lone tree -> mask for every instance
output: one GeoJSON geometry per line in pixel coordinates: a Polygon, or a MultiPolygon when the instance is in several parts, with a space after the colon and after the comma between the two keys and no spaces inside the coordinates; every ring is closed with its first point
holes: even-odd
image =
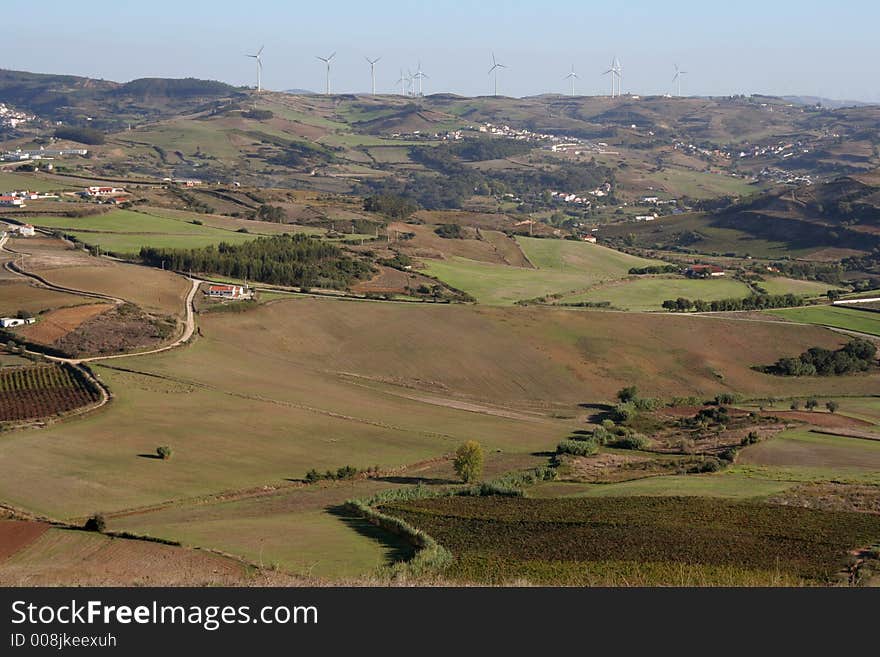
{"type": "Polygon", "coordinates": [[[106,525],[106,521],[104,515],[100,513],[96,513],[87,519],[84,525],[84,529],[88,531],[98,532],[100,533],[104,532],[106,525]]]}
{"type": "Polygon", "coordinates": [[[838,410],[839,406],[839,405],[836,401],[830,400],[832,401],[829,401],[825,404],[826,408],[830,413],[834,413],[838,410]]]}
{"type": "Polygon", "coordinates": [[[171,447],[167,446],[159,446],[156,450],[157,455],[160,459],[165,460],[169,460],[173,454],[171,447]]]}
{"type": "Polygon", "coordinates": [[[814,398],[810,398],[805,402],[805,406],[809,411],[813,411],[818,405],[818,401],[814,398]]]}
{"type": "Polygon", "coordinates": [[[618,400],[622,403],[626,403],[630,402],[634,400],[638,397],[638,390],[636,386],[628,386],[618,391],[617,396],[618,400]]]}
{"type": "Polygon", "coordinates": [[[480,443],[470,440],[461,445],[456,451],[456,456],[454,462],[454,468],[457,475],[466,483],[470,483],[479,479],[482,474],[483,469],[484,453],[480,443]]]}

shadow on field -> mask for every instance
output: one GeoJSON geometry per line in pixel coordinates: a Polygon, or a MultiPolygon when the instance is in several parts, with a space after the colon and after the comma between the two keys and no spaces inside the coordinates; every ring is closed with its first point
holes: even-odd
{"type": "Polygon", "coordinates": [[[141,458],[149,459],[162,460],[162,458],[158,455],[154,453],[144,453],[142,454],[138,454],[137,456],[141,458]]]}
{"type": "Polygon", "coordinates": [[[387,560],[389,564],[400,561],[404,561],[413,557],[415,553],[413,546],[395,535],[371,524],[365,520],[354,515],[342,505],[327,506],[326,511],[340,520],[353,530],[363,536],[374,540],[388,548],[387,560]]]}
{"type": "Polygon", "coordinates": [[[452,485],[462,483],[459,481],[450,479],[412,476],[390,476],[378,477],[374,480],[390,483],[404,485],[452,485]]]}
{"type": "Polygon", "coordinates": [[[593,412],[587,418],[588,422],[598,424],[604,420],[610,418],[610,415],[613,410],[613,406],[605,404],[593,403],[583,403],[578,405],[579,407],[593,412]]]}

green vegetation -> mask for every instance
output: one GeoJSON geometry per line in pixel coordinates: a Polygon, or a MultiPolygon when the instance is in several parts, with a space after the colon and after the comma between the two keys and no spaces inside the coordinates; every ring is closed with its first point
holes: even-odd
{"type": "Polygon", "coordinates": [[[770,308],[779,308],[801,306],[804,302],[803,298],[791,294],[781,295],[774,295],[754,294],[744,298],[732,298],[709,301],[702,299],[692,300],[687,298],[669,299],[663,301],[662,308],[674,312],[721,312],[762,310],[770,308]]]}
{"type": "Polygon", "coordinates": [[[561,303],[591,302],[596,303],[606,301],[616,308],[637,311],[660,310],[664,300],[677,297],[690,298],[696,297],[711,301],[717,301],[735,296],[741,296],[749,293],[749,287],[740,281],[729,279],[710,279],[700,280],[684,278],[644,278],[644,279],[620,281],[593,288],[585,292],[562,298],[561,303]]]}
{"type": "Polygon", "coordinates": [[[302,235],[281,235],[259,238],[251,242],[238,245],[222,243],[215,249],[211,247],[187,250],[165,250],[145,247],[141,249],[140,256],[145,263],[157,267],[165,264],[168,268],[179,271],[208,272],[230,277],[274,284],[316,287],[345,288],[357,279],[366,277],[371,271],[370,265],[347,255],[337,246],[302,235]]]}
{"type": "Polygon", "coordinates": [[[454,470],[464,483],[470,483],[479,479],[482,475],[484,459],[484,454],[482,446],[478,442],[470,440],[464,443],[457,448],[453,464],[454,470]]]}
{"type": "Polygon", "coordinates": [[[157,447],[156,452],[159,459],[163,460],[167,460],[171,459],[173,452],[170,446],[165,445],[157,447]]]}
{"type": "Polygon", "coordinates": [[[874,313],[851,308],[832,306],[814,306],[809,307],[770,311],[771,314],[796,322],[834,327],[872,335],[880,336],[880,313],[874,313]]]}
{"type": "Polygon", "coordinates": [[[634,562],[736,568],[767,573],[779,571],[793,577],[828,582],[845,567],[849,549],[870,544],[880,536],[880,519],[865,514],[830,512],[701,498],[654,498],[536,499],[517,497],[451,497],[390,504],[382,510],[428,533],[457,557],[446,575],[464,580],[500,583],[521,573],[520,565],[540,583],[578,583],[573,568],[552,569],[560,579],[543,580],[544,568],[528,569],[531,564],[634,562]]]}
{"type": "MultiPolygon", "coordinates": [[[[764,371],[782,376],[836,376],[858,372],[864,372],[875,366],[877,349],[873,343],[867,340],[857,339],[851,341],[840,349],[833,351],[818,347],[814,347],[809,349],[796,358],[787,357],[779,359],[774,365],[766,367],[764,371]]],[[[811,410],[818,404],[812,399],[807,401],[807,407],[811,410]]]]}
{"type": "Polygon", "coordinates": [[[494,264],[454,257],[443,260],[425,260],[426,273],[474,296],[479,302],[494,305],[506,305],[551,294],[559,294],[624,277],[631,267],[649,265],[651,261],[600,246],[575,241],[518,237],[517,242],[535,269],[494,264]]]}
{"type": "Polygon", "coordinates": [[[105,135],[99,130],[93,128],[81,127],[62,127],[55,130],[54,135],[57,139],[61,139],[73,141],[89,145],[100,145],[106,143],[105,135]]]}

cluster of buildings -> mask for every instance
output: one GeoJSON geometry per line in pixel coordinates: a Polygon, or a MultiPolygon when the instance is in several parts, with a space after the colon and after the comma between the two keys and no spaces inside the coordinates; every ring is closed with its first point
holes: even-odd
{"type": "Polygon", "coordinates": [[[128,202],[130,199],[126,190],[122,187],[102,186],[89,186],[79,193],[80,197],[112,205],[118,205],[128,202]]]}
{"type": "Polygon", "coordinates": [[[47,149],[42,147],[39,149],[34,149],[30,150],[18,149],[0,154],[0,161],[17,161],[40,160],[51,160],[57,157],[69,156],[73,155],[80,156],[84,156],[88,154],[88,149],[77,148],[75,149],[47,149]]]}
{"type": "Polygon", "coordinates": [[[35,318],[20,318],[2,317],[0,320],[0,328],[12,328],[31,324],[35,323],[35,318]]]}
{"type": "Polygon", "coordinates": [[[551,199],[561,202],[582,205],[586,207],[591,207],[591,200],[585,197],[577,196],[579,195],[555,191],[550,192],[551,199]]]}
{"type": "Polygon", "coordinates": [[[758,175],[760,179],[768,180],[775,184],[787,184],[800,186],[803,185],[812,185],[814,182],[813,177],[807,174],[800,174],[774,167],[764,167],[758,175]]]}
{"type": "Polygon", "coordinates": [[[672,144],[674,149],[690,155],[700,156],[713,159],[731,159],[731,153],[725,150],[717,148],[704,148],[691,143],[686,143],[681,141],[677,141],[672,144]]]}
{"type": "Polygon", "coordinates": [[[690,278],[710,278],[721,277],[725,275],[725,272],[722,268],[715,265],[707,264],[694,264],[685,269],[684,275],[690,278]]]}
{"type": "Polygon", "coordinates": [[[56,199],[59,197],[55,194],[34,192],[27,190],[18,190],[0,194],[0,206],[5,207],[26,207],[25,202],[29,200],[50,199],[56,199]]]}
{"type": "Polygon", "coordinates": [[[36,117],[11,108],[4,103],[0,103],[0,127],[16,129],[21,124],[35,119],[36,117]]]}
{"type": "Polygon", "coordinates": [[[252,299],[254,294],[252,289],[246,285],[218,284],[212,284],[204,292],[205,296],[212,299],[227,300],[245,300],[252,299]]]}

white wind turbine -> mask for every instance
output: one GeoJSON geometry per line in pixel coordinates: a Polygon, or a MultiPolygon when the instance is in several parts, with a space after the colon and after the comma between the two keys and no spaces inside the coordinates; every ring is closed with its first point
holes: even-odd
{"type": "Polygon", "coordinates": [[[423,96],[422,80],[429,77],[422,71],[421,67],[421,63],[419,61],[418,66],[416,73],[412,75],[413,79],[418,81],[418,96],[423,96]]]}
{"type": "Polygon", "coordinates": [[[372,95],[376,95],[375,67],[375,64],[381,60],[381,56],[374,59],[370,59],[369,57],[365,57],[366,61],[370,64],[371,76],[371,83],[372,95]]]}
{"type": "Polygon", "coordinates": [[[612,60],[611,68],[604,72],[603,75],[611,75],[611,97],[620,96],[621,94],[622,67],[619,62],[616,56],[612,60]]]}
{"type": "Polygon", "coordinates": [[[256,54],[250,54],[245,56],[256,59],[258,78],[257,92],[261,92],[262,89],[261,84],[262,64],[262,60],[261,55],[265,46],[261,46],[256,54]]]}
{"type": "Polygon", "coordinates": [[[400,85],[400,95],[405,96],[406,94],[405,86],[407,82],[407,78],[405,77],[403,69],[400,69],[400,79],[395,83],[400,85]]]}
{"type": "Polygon", "coordinates": [[[673,78],[673,83],[677,83],[677,96],[681,98],[681,88],[682,76],[687,75],[689,72],[680,70],[679,66],[676,63],[675,68],[675,75],[673,78]]]}
{"type": "Polygon", "coordinates": [[[574,70],[574,65],[571,66],[571,72],[564,78],[570,80],[571,87],[570,91],[570,95],[574,97],[574,89],[575,79],[578,79],[579,77],[574,70]]]}
{"type": "Polygon", "coordinates": [[[487,73],[491,76],[494,72],[494,97],[498,95],[498,69],[508,68],[505,64],[498,63],[493,52],[492,55],[492,66],[487,73]]]}
{"type": "Polygon", "coordinates": [[[331,61],[335,56],[337,52],[333,52],[329,57],[324,57],[316,56],[316,58],[322,61],[326,64],[326,83],[325,94],[330,96],[330,77],[331,61]]]}

